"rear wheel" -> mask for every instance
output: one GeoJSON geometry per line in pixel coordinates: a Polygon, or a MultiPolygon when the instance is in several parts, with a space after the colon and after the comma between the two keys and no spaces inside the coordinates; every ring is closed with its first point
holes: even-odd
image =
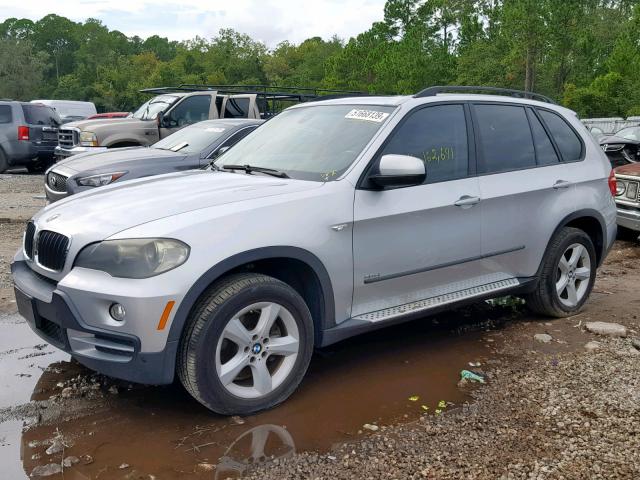
{"type": "Polygon", "coordinates": [[[246,415],[275,406],[290,396],[303,378],[309,363],[313,348],[313,325],[310,313],[303,299],[289,286],[274,278],[258,274],[237,274],[214,284],[205,295],[194,311],[181,341],[178,363],[178,374],[185,388],[202,404],[217,413],[246,415]]]}
{"type": "Polygon", "coordinates": [[[45,171],[46,165],[40,160],[36,162],[28,165],[26,167],[29,173],[41,173],[44,169],[45,171]]]}
{"type": "Polygon", "coordinates": [[[0,173],[4,173],[8,168],[9,167],[7,158],[3,151],[0,148],[0,173]]]}
{"type": "Polygon", "coordinates": [[[594,284],[596,272],[596,258],[595,249],[590,238],[584,231],[575,228],[565,227],[554,237],[544,257],[542,270],[536,290],[524,297],[530,309],[540,314],[557,317],[564,317],[573,315],[580,311],[589,296],[594,284]]]}

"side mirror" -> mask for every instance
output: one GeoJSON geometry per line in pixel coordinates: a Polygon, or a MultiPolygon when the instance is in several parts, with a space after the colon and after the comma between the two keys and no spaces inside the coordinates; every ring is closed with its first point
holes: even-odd
{"type": "Polygon", "coordinates": [[[369,176],[371,182],[382,189],[394,187],[412,186],[422,184],[426,177],[426,172],[424,162],[419,158],[407,155],[388,154],[381,157],[379,164],[379,173],[369,176]]]}
{"type": "Polygon", "coordinates": [[[158,126],[161,128],[165,127],[164,111],[163,113],[162,111],[158,113],[156,118],[158,126]]]}

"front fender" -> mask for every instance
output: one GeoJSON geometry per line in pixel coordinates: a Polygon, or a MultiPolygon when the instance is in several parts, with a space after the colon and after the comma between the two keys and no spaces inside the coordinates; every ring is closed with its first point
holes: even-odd
{"type": "Polygon", "coordinates": [[[323,330],[335,324],[335,310],[333,289],[330,277],[323,263],[312,253],[299,247],[287,246],[273,246],[254,249],[234,255],[225,259],[208,270],[196,280],[182,300],[172,322],[168,337],[169,342],[179,340],[189,315],[196,302],[209,286],[216,280],[220,278],[226,273],[242,265],[260,260],[272,258],[290,258],[304,262],[314,271],[320,282],[323,300],[322,323],[319,327],[323,330]]]}

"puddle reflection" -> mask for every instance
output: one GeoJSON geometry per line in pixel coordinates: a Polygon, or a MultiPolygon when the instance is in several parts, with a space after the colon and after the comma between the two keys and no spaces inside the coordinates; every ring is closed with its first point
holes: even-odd
{"type": "Polygon", "coordinates": [[[295,445],[292,435],[282,426],[265,424],[249,429],[239,436],[227,449],[218,463],[215,476],[216,480],[240,475],[250,466],[272,462],[277,459],[282,459],[290,457],[295,453],[295,445]]]}

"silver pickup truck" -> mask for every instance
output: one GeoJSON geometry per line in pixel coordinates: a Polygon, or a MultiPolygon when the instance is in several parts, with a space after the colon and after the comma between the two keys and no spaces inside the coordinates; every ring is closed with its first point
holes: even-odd
{"type": "Polygon", "coordinates": [[[223,118],[239,118],[260,119],[261,115],[257,103],[257,94],[221,94],[217,90],[195,91],[168,91],[146,102],[127,118],[86,120],[68,123],[58,131],[58,145],[55,150],[55,154],[58,159],[65,158],[79,153],[94,152],[111,148],[133,146],[148,146],[186,126],[203,120],[223,118]]]}

